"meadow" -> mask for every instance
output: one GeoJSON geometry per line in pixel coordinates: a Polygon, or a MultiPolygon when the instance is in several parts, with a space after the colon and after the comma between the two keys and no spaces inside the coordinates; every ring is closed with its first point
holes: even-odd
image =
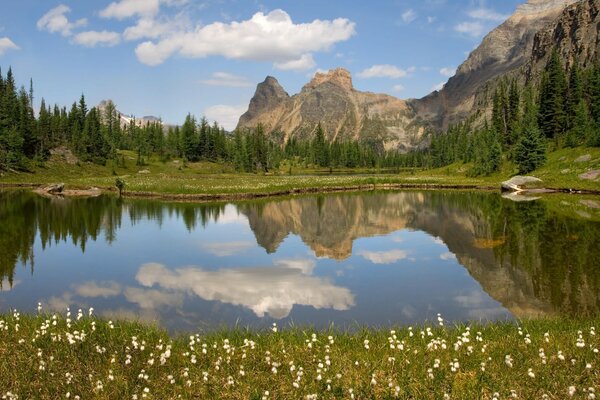
{"type": "Polygon", "coordinates": [[[137,323],[96,318],[93,310],[68,310],[60,315],[45,313],[39,304],[38,313],[20,314],[16,311],[0,315],[0,399],[40,398],[159,399],[396,399],[595,399],[600,388],[600,340],[596,332],[600,320],[544,320],[448,325],[440,315],[432,322],[421,326],[340,331],[334,327],[323,331],[274,324],[270,329],[250,330],[242,328],[200,333],[193,333],[172,337],[160,328],[137,323]]]}
{"type": "MultiPolygon", "coordinates": [[[[12,172],[0,177],[0,184],[9,185],[23,184],[38,185],[61,182],[65,183],[67,188],[82,188],[97,187],[107,190],[115,190],[115,181],[118,176],[126,182],[125,195],[164,197],[191,197],[199,199],[231,198],[257,195],[261,196],[316,191],[357,190],[411,187],[434,188],[469,188],[498,189],[501,182],[516,174],[516,168],[506,161],[501,171],[488,176],[469,177],[470,164],[456,163],[443,168],[422,170],[409,168],[394,170],[370,169],[320,169],[309,166],[290,168],[285,162],[279,169],[263,173],[238,173],[230,165],[210,162],[184,163],[180,159],[162,161],[155,157],[148,159],[146,165],[136,167],[134,155],[124,151],[125,164],[120,166],[109,162],[106,166],[84,163],[70,165],[55,157],[42,165],[33,168],[31,172],[12,172]]],[[[547,164],[531,174],[542,179],[544,188],[572,189],[600,191],[599,181],[579,179],[580,174],[600,169],[600,148],[564,149],[550,153],[547,164]],[[589,160],[580,162],[574,160],[589,154],[589,160]]]]}

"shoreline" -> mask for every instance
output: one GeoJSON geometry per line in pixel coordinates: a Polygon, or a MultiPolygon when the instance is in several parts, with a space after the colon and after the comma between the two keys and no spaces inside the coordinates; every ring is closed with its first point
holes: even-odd
{"type": "MultiPolygon", "coordinates": [[[[246,200],[268,198],[274,198],[310,194],[350,193],[355,192],[406,190],[470,190],[490,192],[495,191],[502,192],[499,186],[468,184],[413,183],[381,183],[377,184],[365,184],[338,186],[314,186],[259,192],[205,193],[174,193],[150,191],[123,191],[123,198],[152,199],[166,201],[194,201],[201,202],[246,200]]],[[[600,195],[600,190],[564,188],[557,188],[550,187],[541,189],[522,190],[519,194],[552,194],[556,193],[586,195],[600,195]]],[[[92,191],[99,189],[102,194],[116,194],[117,188],[107,187],[86,188],[74,185],[63,194],[56,194],[50,196],[64,197],[93,197],[92,191]],[[90,191],[89,196],[84,193],[90,191]]],[[[47,185],[40,183],[8,183],[0,182],[0,189],[30,189],[35,190],[47,185]]]]}

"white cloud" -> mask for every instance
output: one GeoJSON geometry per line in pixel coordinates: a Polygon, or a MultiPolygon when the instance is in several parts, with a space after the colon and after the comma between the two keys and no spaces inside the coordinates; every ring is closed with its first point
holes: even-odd
{"type": "Polygon", "coordinates": [[[160,8],[160,0],[121,0],[119,1],[110,3],[107,7],[100,12],[100,16],[104,18],[111,18],[122,19],[135,16],[153,16],[157,14],[160,8]]]}
{"type": "Polygon", "coordinates": [[[358,73],[357,76],[361,78],[378,78],[382,77],[391,78],[402,78],[408,76],[409,73],[414,71],[414,67],[404,70],[392,65],[386,64],[381,65],[375,65],[358,73]]]}
{"type": "Polygon", "coordinates": [[[478,8],[472,10],[468,12],[469,17],[476,19],[485,20],[489,21],[500,22],[504,21],[509,18],[509,15],[502,14],[495,11],[491,9],[483,8],[478,8]]]}
{"type": "Polygon", "coordinates": [[[75,287],[75,292],[83,297],[90,298],[94,298],[101,297],[106,298],[119,295],[121,292],[121,286],[116,282],[112,281],[110,282],[105,282],[100,284],[95,282],[87,282],[79,285],[75,287]]]}
{"type": "Polygon", "coordinates": [[[312,306],[317,309],[330,308],[337,310],[346,310],[354,305],[354,298],[349,289],[336,286],[324,279],[303,274],[301,270],[290,268],[254,268],[207,270],[197,267],[188,267],[171,270],[160,264],[152,263],[143,265],[136,276],[138,282],[147,287],[158,286],[164,289],[192,294],[209,301],[216,301],[245,307],[251,310],[259,317],[263,317],[267,314],[274,318],[280,319],[288,316],[294,305],[312,306]]]}
{"type": "Polygon", "coordinates": [[[294,70],[298,71],[307,70],[315,67],[316,64],[312,55],[313,54],[305,54],[296,60],[292,60],[284,62],[278,62],[274,63],[275,68],[282,70],[294,70]]]}
{"type": "Polygon", "coordinates": [[[184,14],[179,14],[174,18],[157,19],[153,18],[143,17],[138,20],[136,25],[131,26],[125,29],[123,36],[125,40],[130,41],[144,39],[156,39],[168,34],[186,29],[190,24],[188,19],[184,14]]]}
{"type": "Polygon", "coordinates": [[[436,19],[437,18],[433,16],[429,16],[427,17],[427,21],[429,24],[433,23],[436,19]]]}
{"type": "Polygon", "coordinates": [[[254,14],[249,20],[227,23],[217,22],[190,30],[168,33],[162,36],[160,40],[141,43],[136,49],[136,54],[140,62],[149,65],[159,65],[175,54],[191,58],[201,58],[211,56],[222,56],[230,59],[274,62],[283,65],[291,61],[308,60],[306,56],[313,52],[329,50],[335,43],[347,40],[355,33],[355,24],[344,17],[333,20],[315,20],[309,23],[295,24],[285,11],[278,9],[265,14],[261,12],[254,14]]]}
{"type": "Polygon", "coordinates": [[[216,242],[202,243],[202,248],[211,254],[220,257],[230,256],[241,252],[247,249],[254,247],[254,243],[247,241],[234,241],[230,242],[216,242]]]}
{"type": "Polygon", "coordinates": [[[403,85],[399,84],[395,85],[394,84],[393,89],[394,91],[399,92],[403,91],[406,88],[403,85]]]}
{"type": "Polygon", "coordinates": [[[87,23],[87,19],[83,18],[73,22],[69,21],[65,14],[71,11],[69,7],[63,4],[62,4],[50,10],[37,21],[37,28],[40,30],[45,30],[51,33],[59,33],[63,36],[68,36],[72,35],[72,30],[75,28],[85,26],[87,23]]]}
{"type": "Polygon", "coordinates": [[[239,118],[247,109],[247,105],[229,106],[231,105],[216,105],[207,108],[204,110],[204,114],[208,120],[213,121],[217,121],[219,125],[230,131],[234,129],[237,125],[239,118]]]}
{"type": "Polygon", "coordinates": [[[0,56],[4,55],[4,53],[10,50],[19,50],[19,48],[10,38],[6,37],[2,37],[1,39],[0,37],[0,56]]]}
{"type": "Polygon", "coordinates": [[[294,258],[292,259],[283,259],[277,260],[273,263],[276,267],[296,269],[297,270],[302,271],[303,274],[307,275],[311,275],[316,265],[315,261],[311,259],[299,258],[294,258]]]}
{"type": "Polygon", "coordinates": [[[104,31],[87,31],[76,34],[73,38],[73,42],[80,45],[87,47],[94,47],[98,45],[107,47],[111,47],[116,45],[120,43],[121,39],[120,34],[116,32],[104,31]]]}
{"type": "Polygon", "coordinates": [[[445,67],[439,70],[440,74],[447,77],[451,77],[455,75],[456,71],[456,68],[450,67],[445,67]]]}
{"type": "Polygon", "coordinates": [[[484,32],[484,27],[482,23],[477,21],[472,21],[468,22],[463,22],[459,24],[454,27],[455,31],[466,34],[473,37],[480,37],[484,32]]]}
{"type": "Polygon", "coordinates": [[[199,81],[201,84],[210,86],[233,87],[250,87],[254,85],[244,77],[232,74],[225,72],[216,72],[212,74],[211,78],[199,81]]]}
{"type": "Polygon", "coordinates": [[[408,254],[406,251],[402,250],[394,249],[396,250],[382,251],[358,251],[357,255],[361,256],[375,264],[391,264],[400,260],[407,258],[408,254]]]}
{"type": "Polygon", "coordinates": [[[440,254],[439,258],[446,261],[449,260],[456,260],[456,255],[450,252],[446,252],[441,254],[440,254]]]}
{"type": "Polygon", "coordinates": [[[415,11],[411,9],[405,11],[401,16],[404,23],[409,23],[413,21],[417,18],[417,15],[415,11]]]}
{"type": "Polygon", "coordinates": [[[183,305],[183,295],[180,293],[172,293],[151,289],[129,287],[124,290],[125,297],[129,302],[137,304],[143,309],[154,310],[164,306],[175,307],[183,305]]]}
{"type": "Polygon", "coordinates": [[[233,205],[229,204],[225,206],[224,212],[219,215],[217,222],[219,225],[224,224],[240,224],[247,225],[248,221],[247,217],[239,212],[237,208],[233,205]]]}
{"type": "Polygon", "coordinates": [[[435,85],[430,89],[433,91],[438,91],[442,90],[446,82],[441,82],[435,85]]]}

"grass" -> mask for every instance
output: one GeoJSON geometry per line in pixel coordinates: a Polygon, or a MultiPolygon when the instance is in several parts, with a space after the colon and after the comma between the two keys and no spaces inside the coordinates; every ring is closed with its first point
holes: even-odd
{"type": "Polygon", "coordinates": [[[254,331],[239,329],[171,338],[161,329],[132,322],[102,320],[82,314],[61,316],[55,314],[23,315],[16,313],[0,315],[0,398],[37,398],[41,399],[74,398],[127,399],[141,398],[280,399],[292,398],[347,399],[395,398],[410,399],[504,399],[513,397],[524,399],[562,399],[570,397],[592,399],[600,388],[600,339],[595,330],[600,320],[543,320],[479,325],[444,327],[441,322],[422,327],[405,327],[394,330],[372,329],[351,333],[335,331],[317,331],[295,327],[254,331]]]}
{"type": "MultiPolygon", "coordinates": [[[[221,195],[244,194],[268,194],[298,191],[309,189],[313,190],[352,187],[383,187],[387,185],[431,185],[437,187],[484,187],[497,188],[501,182],[517,172],[512,164],[506,162],[500,172],[484,177],[467,177],[471,165],[458,163],[441,168],[421,171],[407,170],[397,173],[382,172],[375,169],[347,170],[335,170],[333,174],[328,174],[328,170],[322,170],[295,168],[290,176],[286,167],[268,174],[247,174],[237,173],[228,165],[204,162],[184,164],[179,160],[162,162],[156,158],[150,158],[145,166],[135,166],[134,154],[124,150],[125,166],[101,166],[85,163],[78,166],[68,165],[61,160],[52,159],[43,166],[36,167],[32,173],[11,173],[0,177],[0,184],[42,184],[64,182],[68,188],[80,188],[97,187],[114,190],[116,175],[126,182],[126,192],[147,192],[166,195],[188,194],[221,195]]],[[[600,169],[600,148],[576,148],[550,152],[547,164],[531,174],[542,178],[545,187],[599,190],[600,184],[596,181],[578,179],[581,173],[594,169],[600,169]],[[591,161],[576,163],[575,158],[590,153],[591,161]]]]}

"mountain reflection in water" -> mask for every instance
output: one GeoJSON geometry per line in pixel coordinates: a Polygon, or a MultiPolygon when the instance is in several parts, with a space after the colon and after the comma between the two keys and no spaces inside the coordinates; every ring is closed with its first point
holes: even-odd
{"type": "Polygon", "coordinates": [[[0,191],[0,309],[31,309],[39,300],[55,309],[92,306],[108,315],[158,321],[171,330],[239,324],[264,326],[274,319],[319,325],[335,324],[381,325],[422,321],[440,312],[454,320],[597,314],[600,306],[600,234],[597,209],[587,208],[588,220],[567,215],[561,209],[586,206],[576,198],[515,203],[489,193],[457,192],[380,192],[316,196],[227,204],[197,204],[118,199],[110,196],[86,199],[46,199],[24,191],[0,191]]]}

